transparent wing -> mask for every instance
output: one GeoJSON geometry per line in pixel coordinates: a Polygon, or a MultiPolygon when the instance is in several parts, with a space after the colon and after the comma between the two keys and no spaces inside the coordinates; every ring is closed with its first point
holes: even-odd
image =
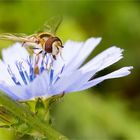
{"type": "Polygon", "coordinates": [[[33,39],[32,41],[31,36],[26,36],[28,35],[21,33],[22,34],[18,34],[14,33],[15,34],[7,33],[2,33],[4,34],[0,34],[0,40],[8,40],[20,42],[33,42],[33,39]]]}
{"type": "Polygon", "coordinates": [[[37,31],[38,33],[43,32],[47,32],[51,34],[55,35],[56,32],[58,28],[62,21],[62,16],[57,16],[55,17],[50,18],[47,22],[46,20],[45,24],[37,31]]]}

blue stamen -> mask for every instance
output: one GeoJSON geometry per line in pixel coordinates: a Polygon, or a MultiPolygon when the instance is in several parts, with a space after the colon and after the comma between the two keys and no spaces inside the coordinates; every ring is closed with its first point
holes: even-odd
{"type": "Polygon", "coordinates": [[[33,67],[31,65],[30,70],[30,81],[33,81],[35,77],[33,67]]]}
{"type": "Polygon", "coordinates": [[[16,63],[16,65],[19,71],[19,73],[25,85],[26,84],[27,86],[27,81],[23,71],[23,68],[21,63],[16,63]]]}
{"type": "Polygon", "coordinates": [[[53,80],[54,70],[52,68],[50,71],[50,84],[51,84],[53,80]]]}
{"type": "Polygon", "coordinates": [[[59,80],[62,73],[64,69],[65,65],[66,64],[64,64],[60,72],[57,76],[54,82],[55,83],[59,80]]]}
{"type": "Polygon", "coordinates": [[[32,61],[30,55],[28,60],[27,58],[27,62],[29,66],[29,70],[30,76],[29,77],[30,81],[33,81],[34,77],[35,79],[34,70],[32,65],[32,61]]]}
{"type": "Polygon", "coordinates": [[[42,60],[40,69],[40,73],[42,73],[43,72],[45,68],[44,67],[44,61],[42,60]]]}
{"type": "Polygon", "coordinates": [[[54,84],[60,79],[60,75],[58,75],[54,83],[54,84]]]}
{"type": "Polygon", "coordinates": [[[27,72],[28,71],[24,71],[26,77],[29,82],[30,80],[30,78],[27,72]]]}
{"type": "Polygon", "coordinates": [[[17,81],[17,80],[14,74],[13,74],[11,69],[9,65],[8,64],[7,70],[13,81],[16,85],[21,85],[19,81],[17,81]]]}
{"type": "Polygon", "coordinates": [[[63,71],[65,67],[65,64],[64,64],[61,70],[60,74],[62,74],[63,71]]]}

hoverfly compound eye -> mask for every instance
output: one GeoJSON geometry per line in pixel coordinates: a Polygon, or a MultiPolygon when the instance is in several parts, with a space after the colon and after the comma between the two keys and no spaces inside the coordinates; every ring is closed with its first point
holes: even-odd
{"type": "Polygon", "coordinates": [[[58,48],[62,47],[62,43],[60,39],[57,37],[51,37],[47,39],[45,43],[45,51],[49,53],[52,53],[52,48],[53,46],[57,48],[58,48]]]}

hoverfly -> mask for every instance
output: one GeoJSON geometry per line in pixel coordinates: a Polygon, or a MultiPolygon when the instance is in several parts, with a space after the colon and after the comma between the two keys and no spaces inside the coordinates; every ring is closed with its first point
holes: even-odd
{"type": "Polygon", "coordinates": [[[57,60],[56,59],[56,56],[60,53],[61,55],[61,50],[63,47],[62,42],[59,37],[56,37],[55,35],[56,31],[58,28],[62,20],[63,19],[59,16],[57,17],[52,18],[44,24],[42,28],[40,28],[38,32],[34,34],[30,35],[22,34],[14,34],[6,33],[0,34],[0,39],[7,40],[15,41],[20,42],[22,42],[23,46],[28,48],[30,46],[31,48],[29,49],[39,50],[39,52],[35,55],[43,54],[43,58],[48,53],[52,55],[53,59],[57,60]]]}

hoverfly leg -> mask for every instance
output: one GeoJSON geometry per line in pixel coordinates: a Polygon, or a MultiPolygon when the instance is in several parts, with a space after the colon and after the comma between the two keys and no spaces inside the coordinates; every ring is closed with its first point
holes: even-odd
{"type": "Polygon", "coordinates": [[[23,48],[26,42],[23,42],[22,45],[23,48]]]}
{"type": "Polygon", "coordinates": [[[44,60],[47,53],[45,52],[42,57],[43,59],[44,60]]]}
{"type": "Polygon", "coordinates": [[[64,61],[64,59],[62,55],[62,51],[60,49],[60,56],[63,61],[64,61]]]}
{"type": "Polygon", "coordinates": [[[41,54],[43,51],[41,50],[37,55],[41,54]]]}
{"type": "Polygon", "coordinates": [[[43,60],[46,65],[47,68],[47,62],[44,61],[46,60],[44,60],[46,55],[47,55],[46,51],[42,56],[42,62],[43,60]]]}
{"type": "Polygon", "coordinates": [[[37,55],[36,53],[35,60],[34,72],[36,75],[39,74],[39,69],[38,65],[40,57],[40,56],[38,55],[42,53],[42,49],[37,55]]]}
{"type": "Polygon", "coordinates": [[[52,55],[53,59],[56,60],[56,56],[54,55],[52,55]]]}

